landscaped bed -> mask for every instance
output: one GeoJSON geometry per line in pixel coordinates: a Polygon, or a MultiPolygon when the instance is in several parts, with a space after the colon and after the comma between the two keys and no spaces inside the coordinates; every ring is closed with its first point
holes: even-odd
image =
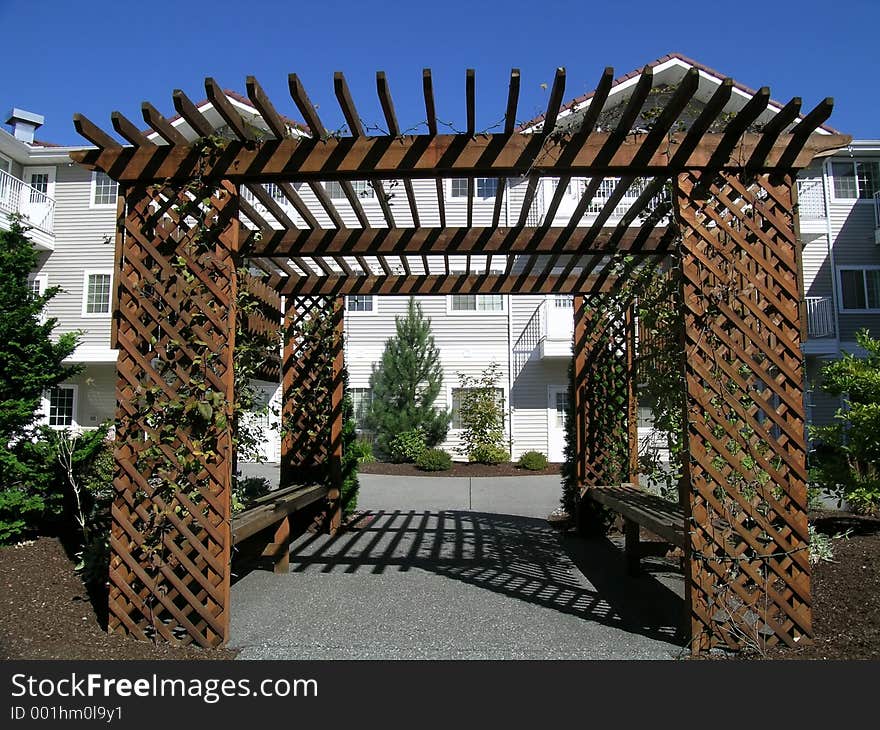
{"type": "MultiPolygon", "coordinates": [[[[194,647],[174,647],[162,642],[156,644],[105,633],[95,614],[88,595],[73,568],[73,564],[58,539],[44,537],[22,545],[0,548],[0,659],[231,659],[236,653],[228,650],[204,650],[194,647]]],[[[814,600],[813,618],[815,641],[811,646],[774,649],[769,652],[769,658],[804,659],[880,659],[880,519],[853,516],[840,513],[815,514],[812,521],[819,531],[832,535],[852,530],[847,538],[834,541],[834,562],[823,562],[814,567],[812,580],[814,600]]],[[[520,471],[509,465],[504,468],[457,464],[466,476],[493,476],[520,471]]],[[[376,468],[404,465],[372,464],[376,468]]]]}
{"type": "Polygon", "coordinates": [[[515,463],[508,462],[495,465],[461,462],[454,462],[450,470],[424,472],[411,463],[376,462],[362,463],[358,468],[360,474],[378,474],[398,476],[462,477],[467,477],[538,476],[560,476],[561,465],[557,463],[549,463],[545,469],[537,470],[530,470],[518,467],[515,463]]]}

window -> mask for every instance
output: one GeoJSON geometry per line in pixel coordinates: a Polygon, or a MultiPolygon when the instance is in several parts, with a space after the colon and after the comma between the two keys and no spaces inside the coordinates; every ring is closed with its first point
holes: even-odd
{"type": "Polygon", "coordinates": [[[94,206],[115,205],[117,201],[118,183],[103,172],[94,172],[92,180],[92,203],[94,206]]]}
{"type": "Polygon", "coordinates": [[[49,173],[33,173],[30,177],[30,184],[31,188],[29,201],[32,203],[44,202],[48,194],[49,178],[49,173]]]}
{"type": "Polygon", "coordinates": [[[47,276],[43,274],[33,275],[29,277],[29,285],[32,293],[36,296],[40,296],[45,293],[47,286],[47,276]]]}
{"type": "MultiPolygon", "coordinates": [[[[354,192],[358,197],[371,198],[375,196],[375,192],[368,182],[363,180],[359,181],[351,181],[354,192]]],[[[325,188],[332,199],[347,199],[341,183],[334,181],[325,182],[325,188]]]]}
{"type": "Polygon", "coordinates": [[[75,386],[58,386],[50,390],[49,397],[49,407],[48,426],[62,428],[74,425],[74,412],[76,397],[76,391],[75,386]]]}
{"type": "Polygon", "coordinates": [[[562,309],[573,309],[573,295],[554,295],[554,304],[555,308],[562,309]]]}
{"type": "Polygon", "coordinates": [[[111,281],[112,277],[110,272],[90,272],[86,271],[85,276],[83,315],[104,315],[110,313],[111,288],[111,281]]]}
{"type": "MultiPolygon", "coordinates": [[[[475,197],[485,199],[494,198],[496,195],[498,182],[497,178],[475,178],[474,183],[475,197]]],[[[450,188],[450,198],[462,198],[466,199],[468,196],[468,178],[452,178],[450,188]]]]}
{"type": "MultiPolygon", "coordinates": [[[[451,429],[461,429],[463,428],[460,416],[460,410],[462,394],[467,391],[474,389],[458,388],[453,388],[451,392],[452,414],[451,429]]],[[[495,398],[501,412],[504,413],[504,391],[500,388],[494,388],[495,398]]]]}
{"type": "Polygon", "coordinates": [[[374,297],[371,295],[349,295],[347,298],[347,308],[349,312],[374,312],[374,297]]]}
{"type": "Polygon", "coordinates": [[[272,198],[277,201],[282,201],[286,198],[280,186],[274,183],[266,183],[263,187],[272,198]]]}
{"type": "Polygon", "coordinates": [[[880,182],[880,161],[856,161],[835,162],[831,163],[834,197],[841,199],[867,199],[872,198],[880,182]]]}
{"type": "Polygon", "coordinates": [[[856,268],[840,269],[840,289],[841,311],[862,310],[880,310],[880,267],[876,268],[856,268]]]}
{"type": "Polygon", "coordinates": [[[504,308],[503,295],[452,295],[451,300],[451,311],[503,312],[504,308]]]}
{"type": "Polygon", "coordinates": [[[364,428],[367,414],[368,414],[372,401],[372,388],[350,388],[348,392],[351,398],[352,404],[353,416],[356,424],[356,428],[360,430],[364,428]]]}
{"type": "Polygon", "coordinates": [[[557,428],[564,428],[569,406],[569,391],[557,390],[555,394],[555,424],[557,428]]]}

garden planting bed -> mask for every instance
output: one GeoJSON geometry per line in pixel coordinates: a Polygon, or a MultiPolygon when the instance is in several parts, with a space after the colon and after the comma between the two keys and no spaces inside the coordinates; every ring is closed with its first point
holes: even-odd
{"type": "Polygon", "coordinates": [[[237,653],[229,650],[204,650],[194,646],[177,647],[162,641],[155,643],[135,640],[124,636],[108,634],[96,615],[93,604],[59,539],[42,537],[34,541],[14,546],[0,547],[0,659],[82,659],[86,660],[213,659],[231,659],[237,653]]]}
{"type": "Polygon", "coordinates": [[[517,467],[515,463],[508,462],[494,465],[454,462],[452,468],[446,471],[422,471],[413,464],[409,463],[378,462],[359,464],[358,471],[363,474],[377,474],[397,476],[464,477],[496,477],[515,476],[519,477],[528,476],[560,476],[561,463],[549,463],[546,469],[539,470],[530,470],[517,467]]]}

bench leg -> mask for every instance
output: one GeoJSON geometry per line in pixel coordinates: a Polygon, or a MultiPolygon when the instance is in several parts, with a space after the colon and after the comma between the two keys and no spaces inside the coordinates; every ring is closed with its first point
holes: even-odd
{"type": "Polygon", "coordinates": [[[628,575],[637,575],[641,572],[640,563],[640,540],[639,535],[640,529],[638,523],[624,519],[625,555],[628,575]]]}
{"type": "Polygon", "coordinates": [[[276,574],[283,574],[289,572],[290,529],[290,517],[286,516],[283,520],[280,521],[274,535],[273,540],[266,548],[263,552],[263,556],[270,557],[273,561],[274,567],[273,569],[276,574]]]}

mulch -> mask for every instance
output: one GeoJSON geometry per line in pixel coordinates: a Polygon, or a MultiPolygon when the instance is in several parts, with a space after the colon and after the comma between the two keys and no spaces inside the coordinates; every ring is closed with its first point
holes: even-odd
{"type": "Polygon", "coordinates": [[[108,634],[100,624],[88,594],[73,568],[73,564],[59,540],[55,538],[41,537],[34,541],[16,546],[0,547],[0,659],[148,660],[153,659],[212,660],[233,658],[237,652],[226,650],[205,650],[192,646],[173,646],[164,642],[137,641],[129,637],[108,634]]]}
{"type": "MultiPolygon", "coordinates": [[[[173,646],[166,643],[139,642],[127,637],[108,634],[98,621],[88,595],[60,541],[54,538],[42,537],[32,542],[0,549],[0,659],[232,659],[237,652],[229,650],[204,650],[191,646],[173,646]]],[[[834,541],[834,562],[818,564],[812,569],[814,640],[811,645],[794,648],[773,648],[767,656],[774,659],[880,659],[880,519],[831,513],[811,516],[812,521],[819,531],[831,535],[851,531],[848,537],[834,541]]],[[[471,476],[486,476],[485,471],[471,476]]]]}
{"type": "Polygon", "coordinates": [[[517,467],[515,463],[504,463],[496,465],[477,464],[462,462],[453,462],[452,468],[447,471],[428,472],[420,470],[410,463],[376,462],[358,465],[359,473],[399,476],[462,477],[490,477],[560,475],[561,463],[549,463],[546,469],[533,471],[517,467]]]}

